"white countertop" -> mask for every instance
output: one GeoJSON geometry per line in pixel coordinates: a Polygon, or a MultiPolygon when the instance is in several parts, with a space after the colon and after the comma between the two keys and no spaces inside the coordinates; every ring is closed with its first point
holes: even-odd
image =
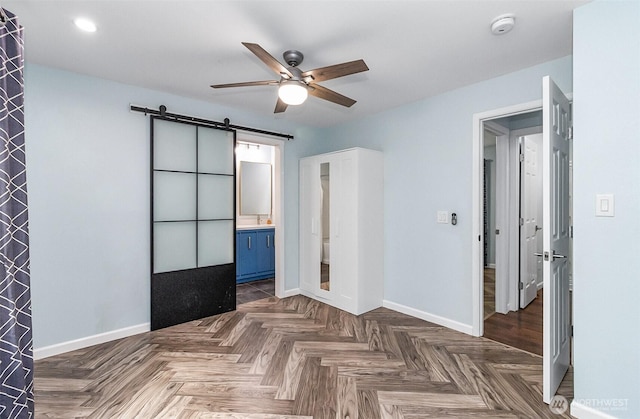
{"type": "Polygon", "coordinates": [[[238,230],[247,230],[264,229],[275,228],[275,224],[262,224],[258,225],[237,225],[236,228],[238,230]]]}

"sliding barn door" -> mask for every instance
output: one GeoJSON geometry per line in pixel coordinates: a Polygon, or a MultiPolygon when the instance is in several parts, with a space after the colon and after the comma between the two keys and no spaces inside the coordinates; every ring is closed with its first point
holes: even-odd
{"type": "Polygon", "coordinates": [[[151,118],[151,125],[151,298],[151,330],[157,329],[217,314],[235,309],[235,165],[234,160],[235,132],[187,123],[151,118]]]}

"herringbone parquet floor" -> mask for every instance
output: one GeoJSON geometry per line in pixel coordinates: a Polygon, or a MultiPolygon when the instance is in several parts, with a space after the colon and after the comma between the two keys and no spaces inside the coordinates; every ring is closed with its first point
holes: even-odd
{"type": "Polygon", "coordinates": [[[476,338],[383,308],[357,317],[303,296],[283,299],[269,298],[240,305],[236,311],[36,361],[35,374],[36,417],[155,418],[222,418],[275,419],[312,418],[351,419],[451,417],[532,418],[559,418],[541,400],[542,365],[540,357],[482,338],[476,338]]]}

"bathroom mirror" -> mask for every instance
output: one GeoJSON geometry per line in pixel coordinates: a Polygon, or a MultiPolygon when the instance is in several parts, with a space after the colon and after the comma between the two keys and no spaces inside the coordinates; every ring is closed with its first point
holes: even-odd
{"type": "Polygon", "coordinates": [[[330,225],[330,163],[321,163],[320,168],[321,202],[321,226],[322,238],[321,251],[320,276],[320,289],[330,292],[330,234],[331,230],[330,225]]]}
{"type": "Polygon", "coordinates": [[[265,215],[271,213],[271,174],[272,176],[271,164],[242,161],[240,163],[240,215],[265,215]]]}

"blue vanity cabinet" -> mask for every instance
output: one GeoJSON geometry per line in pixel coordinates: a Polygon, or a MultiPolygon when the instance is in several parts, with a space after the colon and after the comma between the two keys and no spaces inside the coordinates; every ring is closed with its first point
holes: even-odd
{"type": "Polygon", "coordinates": [[[275,276],[275,248],[274,243],[275,229],[271,228],[266,229],[244,230],[238,230],[236,234],[236,250],[237,254],[236,277],[236,282],[239,283],[262,279],[271,278],[275,276]]]}
{"type": "Polygon", "coordinates": [[[273,276],[275,272],[275,257],[274,234],[274,229],[266,229],[262,230],[257,230],[258,250],[258,272],[267,275],[273,276]]]}
{"type": "Polygon", "coordinates": [[[258,265],[257,252],[256,246],[257,242],[257,236],[256,231],[250,230],[246,230],[242,231],[237,231],[236,240],[236,256],[237,260],[236,271],[236,280],[251,276],[256,274],[258,265]]]}

